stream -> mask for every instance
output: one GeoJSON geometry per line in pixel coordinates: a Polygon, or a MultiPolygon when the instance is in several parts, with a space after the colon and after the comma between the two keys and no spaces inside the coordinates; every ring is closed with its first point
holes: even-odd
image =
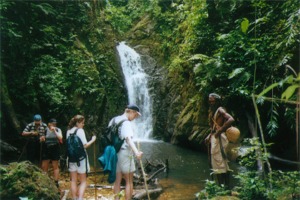
{"type": "MultiPolygon", "coordinates": [[[[162,172],[157,175],[158,180],[163,189],[163,193],[159,196],[158,200],[195,200],[195,193],[196,193],[204,189],[205,180],[210,179],[210,172],[208,164],[207,154],[202,152],[198,152],[167,143],[159,141],[151,140],[145,140],[140,142],[140,148],[143,153],[143,163],[150,162],[164,162],[164,164],[167,159],[169,164],[169,172],[162,172]]],[[[94,167],[93,156],[93,148],[89,148],[88,151],[90,164],[94,167]]],[[[230,163],[230,167],[236,172],[237,167],[235,163],[230,163]]],[[[98,162],[96,164],[97,169],[102,169],[98,162]]],[[[136,162],[137,166],[140,162],[136,162]]]]}

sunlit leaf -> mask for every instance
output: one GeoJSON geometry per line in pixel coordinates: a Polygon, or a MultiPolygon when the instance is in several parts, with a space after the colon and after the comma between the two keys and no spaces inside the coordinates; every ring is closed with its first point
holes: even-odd
{"type": "Polygon", "coordinates": [[[259,97],[263,96],[265,94],[271,90],[279,85],[279,83],[273,83],[273,84],[269,86],[261,92],[258,96],[259,97]]]}
{"type": "Polygon", "coordinates": [[[294,84],[296,85],[292,85],[287,88],[282,94],[281,98],[287,100],[294,94],[296,89],[299,88],[300,88],[300,85],[298,84],[294,84]]]}
{"type": "Polygon", "coordinates": [[[210,58],[206,55],[202,54],[196,54],[194,55],[187,60],[206,60],[210,58]]]}
{"type": "Polygon", "coordinates": [[[244,18],[241,24],[241,26],[242,32],[246,34],[247,31],[249,26],[249,20],[246,18],[244,18]]]}
{"type": "Polygon", "coordinates": [[[231,79],[245,70],[245,68],[237,68],[235,69],[230,73],[228,78],[231,79]]]}

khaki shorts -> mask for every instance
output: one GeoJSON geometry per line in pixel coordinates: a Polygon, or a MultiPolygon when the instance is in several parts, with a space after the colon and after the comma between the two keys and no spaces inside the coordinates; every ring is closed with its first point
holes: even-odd
{"type": "Polygon", "coordinates": [[[80,166],[77,165],[77,163],[70,162],[69,165],[69,172],[76,172],[80,174],[82,174],[86,173],[86,168],[86,166],[88,170],[87,171],[88,173],[90,170],[90,168],[88,160],[87,159],[87,163],[86,164],[86,159],[84,159],[80,161],[80,166]]]}
{"type": "Polygon", "coordinates": [[[120,150],[117,155],[118,155],[117,170],[115,171],[120,172],[122,172],[124,174],[134,172],[136,169],[134,160],[134,156],[130,150],[128,149],[120,149],[120,150]]]}

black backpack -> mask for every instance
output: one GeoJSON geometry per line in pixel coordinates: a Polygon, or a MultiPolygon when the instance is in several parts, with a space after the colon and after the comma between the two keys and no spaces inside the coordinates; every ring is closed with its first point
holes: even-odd
{"type": "Polygon", "coordinates": [[[67,152],[68,162],[76,162],[79,167],[80,165],[80,161],[86,158],[87,157],[85,149],[81,140],[76,134],[78,130],[77,128],[74,133],[71,133],[67,139],[66,144],[67,142],[67,152]]]}
{"type": "Polygon", "coordinates": [[[116,153],[118,153],[125,139],[121,139],[119,136],[119,128],[125,120],[126,121],[128,120],[126,119],[122,120],[118,123],[115,123],[115,119],[114,117],[112,124],[105,129],[104,134],[100,137],[99,148],[100,153],[103,153],[106,147],[106,146],[110,145],[114,146],[116,153]]]}

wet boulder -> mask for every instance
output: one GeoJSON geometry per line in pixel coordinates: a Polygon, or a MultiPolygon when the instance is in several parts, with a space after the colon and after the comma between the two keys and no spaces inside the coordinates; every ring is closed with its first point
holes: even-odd
{"type": "Polygon", "coordinates": [[[40,199],[55,200],[60,199],[60,195],[59,191],[54,182],[48,175],[43,173],[41,169],[31,163],[31,162],[25,161],[19,163],[15,162],[8,165],[0,165],[0,199],[18,199],[21,197],[26,197],[29,199],[40,199]]]}

